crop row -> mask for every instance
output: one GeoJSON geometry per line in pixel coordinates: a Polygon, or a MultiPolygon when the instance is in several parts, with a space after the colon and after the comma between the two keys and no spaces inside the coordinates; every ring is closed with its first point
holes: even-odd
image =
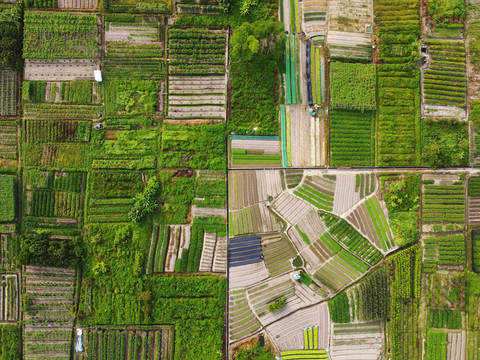
{"type": "Polygon", "coordinates": [[[153,80],[160,80],[164,79],[166,72],[166,64],[164,60],[149,58],[141,58],[137,59],[127,58],[129,59],[121,58],[106,58],[103,65],[106,76],[113,78],[119,78],[153,80]]]}
{"type": "Polygon", "coordinates": [[[50,217],[54,216],[63,217],[71,217],[76,218],[81,216],[82,198],[78,193],[64,192],[55,192],[39,190],[32,192],[32,198],[30,206],[31,206],[29,214],[33,216],[45,216],[50,217]]]}
{"type": "Polygon", "coordinates": [[[375,113],[367,111],[363,112],[336,109],[332,109],[330,115],[330,125],[331,129],[330,144],[332,165],[337,166],[368,166],[374,164],[374,140],[373,136],[375,120],[375,113]]]}

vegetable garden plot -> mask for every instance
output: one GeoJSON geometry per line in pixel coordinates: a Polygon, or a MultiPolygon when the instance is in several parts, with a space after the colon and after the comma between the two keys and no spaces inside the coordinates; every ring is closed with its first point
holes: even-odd
{"type": "Polygon", "coordinates": [[[398,64],[386,65],[377,66],[377,78],[379,102],[377,112],[376,166],[410,166],[419,164],[420,160],[420,111],[419,75],[415,68],[409,65],[398,64]]]}
{"type": "Polygon", "coordinates": [[[466,246],[465,237],[461,233],[456,235],[447,235],[437,236],[433,238],[424,238],[425,250],[425,255],[429,260],[428,265],[434,269],[436,265],[443,266],[465,266],[466,257],[465,256],[466,246]],[[435,249],[438,255],[435,258],[435,249]]]}
{"type": "Polygon", "coordinates": [[[371,174],[357,174],[356,177],[356,191],[358,191],[360,195],[361,200],[362,199],[370,194],[375,191],[376,187],[376,178],[374,173],[369,173],[371,174]]]}
{"type": "Polygon", "coordinates": [[[70,105],[55,103],[26,103],[24,106],[24,118],[29,119],[33,119],[37,118],[44,119],[56,119],[79,120],[99,120],[102,116],[102,105],[70,105]]]}
{"type": "Polygon", "coordinates": [[[285,219],[291,224],[295,224],[299,222],[306,214],[315,208],[307,202],[293,195],[288,192],[284,192],[277,198],[275,200],[272,205],[276,212],[277,212],[285,219]]]}
{"type": "Polygon", "coordinates": [[[161,144],[163,153],[162,156],[162,167],[167,168],[187,168],[217,170],[222,170],[226,168],[226,160],[225,156],[226,152],[225,139],[225,132],[224,124],[204,124],[193,126],[170,125],[164,124],[163,127],[161,144]]]}
{"type": "Polygon", "coordinates": [[[384,340],[383,330],[383,326],[381,322],[357,322],[349,324],[334,324],[333,330],[332,343],[330,350],[331,358],[342,360],[348,360],[358,356],[362,359],[371,360],[378,359],[384,350],[383,344],[384,340]]]}
{"type": "Polygon", "coordinates": [[[64,172],[56,171],[44,172],[34,169],[30,169],[25,176],[26,180],[25,185],[26,203],[25,218],[27,232],[41,230],[46,233],[54,234],[57,233],[62,234],[62,228],[70,228],[75,230],[83,218],[84,198],[86,174],[82,172],[64,172]]]}
{"type": "Polygon", "coordinates": [[[34,81],[64,81],[87,80],[94,80],[94,70],[100,69],[100,65],[98,61],[93,59],[25,59],[25,80],[34,81]]]}
{"type": "Polygon", "coordinates": [[[438,309],[434,309],[430,308],[428,313],[428,317],[427,322],[429,328],[443,329],[447,328],[448,329],[458,330],[462,328],[462,313],[460,310],[438,309]]]}
{"type": "Polygon", "coordinates": [[[2,197],[2,201],[0,207],[0,222],[9,222],[14,221],[15,217],[16,200],[15,199],[15,177],[10,175],[0,175],[0,193],[2,197]]]}
{"type": "Polygon", "coordinates": [[[17,159],[17,127],[14,121],[0,121],[0,159],[17,159]]]}
{"type": "Polygon", "coordinates": [[[241,209],[252,205],[256,203],[267,201],[269,197],[275,198],[283,191],[283,185],[280,172],[276,170],[262,171],[229,171],[229,210],[241,209]]]}
{"type": "Polygon", "coordinates": [[[427,359],[435,360],[446,359],[446,352],[447,334],[446,332],[429,330],[428,329],[427,334],[426,349],[427,359]]]}
{"type": "Polygon", "coordinates": [[[317,280],[328,288],[332,292],[336,292],[348,284],[352,282],[368,270],[369,266],[345,250],[342,249],[327,263],[315,272],[314,276],[317,280]]]}
{"type": "MultiPolygon", "coordinates": [[[[327,43],[331,54],[331,58],[335,60],[346,60],[364,62],[370,62],[372,55],[372,35],[364,33],[365,29],[361,33],[341,31],[333,31],[329,30],[327,38],[327,43]]],[[[356,8],[357,12],[360,8],[356,8]]]]}
{"type": "Polygon", "coordinates": [[[264,261],[235,267],[229,267],[228,276],[229,285],[229,289],[236,289],[245,288],[253,284],[255,284],[269,277],[269,274],[264,262],[264,261]]]}
{"type": "Polygon", "coordinates": [[[237,290],[230,291],[229,304],[229,342],[231,343],[239,340],[257,332],[260,328],[260,324],[250,308],[246,299],[246,295],[245,290],[241,289],[237,290]]]}
{"type": "Polygon", "coordinates": [[[338,109],[331,109],[330,114],[330,150],[331,164],[334,166],[370,166],[375,164],[375,142],[374,138],[376,113],[373,111],[366,111],[362,112],[358,111],[338,109]]]}
{"type": "Polygon", "coordinates": [[[19,302],[18,279],[17,275],[7,274],[1,276],[2,280],[1,281],[2,285],[0,289],[0,321],[18,321],[19,307],[20,307],[19,302]]]}
{"type": "Polygon", "coordinates": [[[322,221],[319,217],[317,211],[312,209],[296,224],[292,224],[291,230],[295,229],[300,236],[300,240],[297,235],[295,235],[289,231],[289,235],[299,250],[304,247],[298,243],[301,241],[307,244],[307,245],[314,240],[319,238],[325,231],[325,227],[322,221]]]}
{"type": "Polygon", "coordinates": [[[301,6],[303,18],[303,30],[307,35],[309,37],[314,37],[318,36],[319,40],[323,40],[325,33],[327,29],[327,0],[306,0],[301,2],[302,6],[301,6]]]}
{"type": "Polygon", "coordinates": [[[328,3],[328,11],[329,17],[328,22],[329,34],[335,31],[344,31],[353,32],[358,34],[366,32],[366,26],[373,26],[373,21],[372,16],[373,4],[373,0],[330,0],[328,3]]]}
{"type": "MultiPolygon", "coordinates": [[[[447,332],[447,348],[446,353],[447,351],[446,358],[448,360],[466,360],[466,348],[467,338],[465,330],[461,332],[447,332]]],[[[467,355],[470,356],[471,354],[467,355]]]]}
{"type": "Polygon", "coordinates": [[[309,167],[322,166],[326,164],[325,118],[321,117],[314,117],[309,114],[307,106],[301,105],[296,105],[282,106],[280,111],[281,127],[281,143],[282,149],[283,167],[309,167]]]}
{"type": "Polygon", "coordinates": [[[279,167],[281,166],[280,143],[278,136],[252,136],[230,135],[231,161],[231,168],[254,168],[279,167]]]}
{"type": "Polygon", "coordinates": [[[362,321],[383,320],[387,315],[389,288],[386,267],[384,266],[380,266],[365,277],[361,281],[353,290],[354,292],[354,298],[355,310],[352,306],[352,317],[354,312],[355,318],[362,321]]]}
{"type": "Polygon", "coordinates": [[[357,175],[351,174],[338,174],[336,179],[335,188],[335,194],[333,207],[332,212],[336,214],[341,215],[353,207],[360,199],[360,197],[356,186],[358,173],[357,175]]]}
{"type": "Polygon", "coordinates": [[[225,11],[223,3],[219,0],[211,0],[207,2],[200,0],[181,0],[176,3],[177,7],[177,11],[180,13],[207,14],[215,14],[227,12],[225,11]]]}
{"type": "Polygon", "coordinates": [[[160,46],[158,33],[159,23],[156,21],[146,21],[127,23],[121,21],[117,22],[114,17],[111,21],[106,20],[105,42],[122,42],[138,44],[143,44],[158,43],[160,46]]]}
{"type": "Polygon", "coordinates": [[[17,92],[17,79],[16,72],[11,70],[5,69],[0,69],[0,116],[16,116],[17,92]]]}
{"type": "Polygon", "coordinates": [[[391,294],[389,314],[391,314],[391,323],[389,335],[389,340],[391,345],[392,359],[403,359],[410,358],[415,359],[419,357],[419,347],[417,342],[418,332],[418,325],[420,289],[421,256],[418,246],[413,246],[395,254],[387,259],[387,265],[391,294]]]}
{"type": "Polygon", "coordinates": [[[17,244],[16,239],[14,239],[11,233],[0,233],[0,251],[1,269],[4,271],[10,271],[14,270],[16,266],[16,262],[17,244]]]}
{"type": "Polygon", "coordinates": [[[225,72],[226,61],[225,57],[227,36],[225,31],[205,28],[179,28],[173,27],[168,29],[169,43],[169,108],[168,117],[175,119],[195,119],[199,118],[226,119],[226,79],[225,72]]]}
{"type": "Polygon", "coordinates": [[[28,102],[39,103],[43,102],[72,104],[81,105],[87,105],[99,102],[98,83],[89,81],[56,82],[34,81],[27,81],[22,83],[22,95],[24,102],[28,102]]]}
{"type": "Polygon", "coordinates": [[[324,57],[323,53],[318,46],[312,46],[310,54],[311,58],[310,63],[310,69],[312,85],[312,101],[316,104],[323,104],[325,101],[325,70],[324,57]]]}
{"type": "Polygon", "coordinates": [[[330,66],[330,78],[331,106],[335,108],[361,110],[361,111],[370,110],[375,110],[376,106],[375,92],[376,86],[376,76],[375,65],[371,64],[360,64],[332,62],[330,66]]]}
{"type": "Polygon", "coordinates": [[[24,26],[23,57],[27,59],[48,59],[52,58],[63,59],[80,59],[95,58],[98,54],[98,27],[96,15],[84,14],[80,15],[61,12],[25,11],[24,26]]]}
{"type": "Polygon", "coordinates": [[[376,264],[382,257],[382,253],[375,248],[372,244],[357,231],[350,223],[343,219],[327,213],[321,212],[319,214],[323,221],[328,226],[329,232],[337,241],[345,246],[350,251],[370,265],[376,264]]]}
{"type": "Polygon", "coordinates": [[[313,340],[317,340],[317,349],[324,349],[329,347],[330,327],[330,320],[327,303],[324,302],[308,308],[299,310],[266,327],[266,330],[272,340],[280,351],[286,351],[300,349],[304,348],[305,343],[304,336],[304,328],[317,327],[316,334],[313,340]]]}
{"type": "Polygon", "coordinates": [[[22,281],[25,292],[31,301],[27,308],[24,316],[25,334],[26,339],[23,343],[23,353],[26,358],[53,356],[59,358],[63,357],[68,358],[70,353],[73,330],[74,318],[71,314],[71,308],[74,304],[75,280],[75,270],[31,266],[27,266],[22,281]],[[48,341],[45,340],[48,335],[48,341]]]}
{"type": "Polygon", "coordinates": [[[73,142],[88,142],[91,130],[91,122],[83,122],[67,120],[24,120],[24,134],[27,142],[32,143],[73,142]]]}
{"type": "Polygon", "coordinates": [[[275,278],[270,278],[248,288],[246,292],[249,304],[253,311],[259,318],[260,322],[265,326],[287,315],[292,312],[319,301],[321,298],[317,295],[308,287],[300,288],[295,282],[290,273],[288,273],[275,278]],[[285,307],[272,312],[269,305],[284,297],[286,301],[285,307]]]}
{"type": "Polygon", "coordinates": [[[209,233],[205,232],[203,240],[203,246],[201,254],[200,264],[198,270],[201,272],[217,272],[226,273],[227,257],[227,237],[221,237],[216,233],[209,233]]]}
{"type": "Polygon", "coordinates": [[[281,230],[276,217],[266,205],[261,203],[236,211],[229,211],[230,231],[230,236],[234,236],[244,234],[255,234],[276,232],[281,230]]]}
{"type": "Polygon", "coordinates": [[[84,329],[83,335],[86,359],[104,359],[113,358],[122,360],[143,358],[144,359],[172,359],[172,328],[168,326],[127,325],[127,327],[110,326],[94,327],[88,329],[84,329]]]}
{"type": "Polygon", "coordinates": [[[465,223],[465,197],[464,184],[461,185],[423,185],[423,197],[422,218],[424,223],[465,223]]]}
{"type": "Polygon", "coordinates": [[[57,0],[57,7],[60,9],[71,9],[88,10],[92,10],[97,8],[97,0],[57,0]]]}
{"type": "Polygon", "coordinates": [[[261,242],[262,252],[265,263],[271,277],[279,275],[292,269],[291,261],[296,255],[295,249],[286,237],[282,234],[274,234],[276,235],[261,236],[261,242]]]}
{"type": "Polygon", "coordinates": [[[314,241],[307,247],[300,251],[300,254],[304,260],[305,264],[305,269],[310,273],[315,273],[321,267],[327,263],[330,258],[331,258],[341,250],[340,246],[328,233],[324,233],[324,234],[314,241]]]}
{"type": "Polygon", "coordinates": [[[203,208],[215,208],[224,209],[226,204],[226,184],[225,173],[221,171],[210,171],[201,171],[197,172],[198,176],[196,184],[194,203],[196,207],[203,208]]]}
{"type": "Polygon", "coordinates": [[[379,201],[376,196],[373,196],[368,199],[357,207],[347,218],[351,223],[371,240],[377,247],[382,249],[385,253],[396,247],[391,230],[387,221],[388,213],[385,212],[384,208],[379,201]]]}
{"type": "Polygon", "coordinates": [[[450,41],[426,40],[423,43],[428,46],[428,51],[431,58],[429,68],[423,72],[422,76],[425,107],[425,114],[428,115],[428,105],[453,106],[464,108],[466,107],[466,82],[465,53],[464,42],[450,41]]]}
{"type": "Polygon", "coordinates": [[[287,104],[297,104],[297,93],[298,89],[297,82],[297,72],[296,68],[297,58],[297,53],[295,47],[297,42],[297,38],[293,35],[289,35],[287,38],[285,45],[286,45],[286,83],[286,92],[287,104]]]}

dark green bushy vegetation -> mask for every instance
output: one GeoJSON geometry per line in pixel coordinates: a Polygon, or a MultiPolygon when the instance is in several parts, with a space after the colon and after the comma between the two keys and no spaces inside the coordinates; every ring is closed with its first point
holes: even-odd
{"type": "Polygon", "coordinates": [[[349,300],[346,292],[343,292],[338,295],[328,302],[329,311],[332,322],[339,323],[350,323],[350,309],[349,300]]]}
{"type": "Polygon", "coordinates": [[[278,84],[283,63],[283,51],[285,44],[285,36],[283,30],[283,24],[270,21],[259,21],[254,23],[245,23],[233,32],[230,44],[232,50],[230,54],[232,87],[232,118],[228,129],[238,134],[255,134],[253,127],[257,127],[256,135],[276,135],[278,130],[278,105],[279,101],[278,84]]]}
{"type": "Polygon", "coordinates": [[[464,166],[468,164],[469,145],[467,123],[453,120],[424,120],[422,123],[422,163],[427,166],[435,169],[439,167],[454,166],[464,166]]]}
{"type": "Polygon", "coordinates": [[[15,325],[2,325],[0,328],[0,360],[21,360],[21,328],[15,325]]]}
{"type": "Polygon", "coordinates": [[[19,1],[18,5],[4,9],[0,9],[0,67],[5,67],[20,71],[22,66],[22,60],[21,56],[22,52],[23,26],[23,2],[19,1]]]}
{"type": "Polygon", "coordinates": [[[420,206],[419,202],[420,196],[421,179],[420,175],[414,174],[405,174],[400,178],[396,176],[392,179],[387,176],[381,177],[384,191],[384,199],[389,211],[390,226],[392,230],[396,244],[402,247],[418,240],[418,230],[417,226],[418,216],[417,212],[420,206]]]}

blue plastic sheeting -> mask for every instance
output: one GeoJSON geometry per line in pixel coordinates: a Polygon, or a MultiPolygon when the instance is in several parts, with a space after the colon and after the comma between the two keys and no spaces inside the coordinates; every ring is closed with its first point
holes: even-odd
{"type": "Polygon", "coordinates": [[[231,263],[229,263],[229,267],[234,267],[246,265],[257,263],[262,261],[261,257],[256,259],[251,259],[246,261],[231,263]]]}
{"type": "Polygon", "coordinates": [[[243,247],[245,246],[256,245],[260,246],[260,241],[258,240],[251,240],[249,241],[240,243],[230,244],[229,247],[230,249],[234,249],[243,247]]]}
{"type": "Polygon", "coordinates": [[[237,254],[246,253],[246,252],[254,250],[261,251],[261,248],[258,246],[255,245],[251,246],[239,248],[232,250],[231,248],[230,253],[231,254],[237,254]]]}
{"type": "Polygon", "coordinates": [[[313,107],[312,90],[311,78],[310,65],[310,54],[311,46],[310,41],[306,41],[306,70],[307,80],[308,100],[308,105],[313,107]]]}
{"type": "Polygon", "coordinates": [[[229,259],[246,258],[254,256],[261,256],[262,253],[260,249],[255,249],[244,252],[232,254],[229,254],[229,259]]]}
{"type": "Polygon", "coordinates": [[[235,238],[231,238],[230,240],[230,244],[239,243],[249,240],[258,240],[262,239],[258,236],[247,236],[249,237],[235,238]]]}
{"type": "Polygon", "coordinates": [[[266,140],[277,141],[279,140],[279,136],[265,136],[257,135],[259,136],[253,135],[230,135],[230,139],[233,140],[233,139],[242,140],[266,140]]]}

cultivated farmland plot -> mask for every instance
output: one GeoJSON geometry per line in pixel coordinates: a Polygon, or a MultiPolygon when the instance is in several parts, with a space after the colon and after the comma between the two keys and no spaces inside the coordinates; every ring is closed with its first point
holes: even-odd
{"type": "Polygon", "coordinates": [[[230,135],[231,161],[230,168],[258,168],[281,167],[280,142],[278,136],[248,136],[230,135]]]}
{"type": "Polygon", "coordinates": [[[170,227],[170,231],[164,270],[166,272],[173,272],[175,269],[175,263],[177,259],[181,259],[183,251],[189,247],[191,236],[191,230],[190,225],[183,226],[181,225],[174,225],[170,227]]]}
{"type": "Polygon", "coordinates": [[[152,22],[148,22],[143,24],[118,24],[111,22],[106,22],[107,29],[105,32],[105,42],[126,42],[140,44],[149,44],[156,43],[160,44],[158,41],[158,32],[157,23],[152,22]]]}
{"type": "Polygon", "coordinates": [[[336,179],[335,188],[335,194],[332,212],[340,216],[353,207],[360,199],[360,195],[356,187],[356,174],[350,174],[346,173],[344,174],[338,174],[336,179]]]}
{"type": "Polygon", "coordinates": [[[308,112],[308,107],[305,105],[288,105],[282,107],[280,113],[282,128],[282,145],[283,167],[307,167],[324,166],[326,162],[325,125],[325,117],[313,117],[308,112]]]}
{"type": "Polygon", "coordinates": [[[279,234],[261,236],[262,253],[267,268],[271,277],[279,275],[292,269],[291,261],[295,258],[296,254],[295,249],[285,235],[279,234]]]}
{"type": "Polygon", "coordinates": [[[57,0],[57,5],[59,9],[69,9],[88,10],[93,10],[97,8],[97,0],[57,0]]]}
{"type": "Polygon", "coordinates": [[[424,231],[431,231],[432,224],[435,232],[435,226],[442,226],[445,224],[457,224],[454,226],[462,226],[465,222],[465,187],[462,181],[458,184],[459,179],[457,175],[457,181],[453,182],[451,176],[447,176],[438,175],[438,183],[422,185],[423,195],[423,208],[422,206],[423,227],[424,231]]]}
{"type": "Polygon", "coordinates": [[[17,159],[17,127],[14,121],[0,121],[0,159],[17,159]]]}
{"type": "Polygon", "coordinates": [[[428,46],[429,61],[427,70],[422,70],[423,102],[425,104],[424,115],[443,116],[457,116],[461,118],[465,118],[465,114],[464,110],[466,106],[466,79],[465,50],[463,41],[425,40],[424,44],[428,46]]]}
{"type": "Polygon", "coordinates": [[[383,351],[384,336],[383,333],[383,326],[381,322],[357,322],[348,324],[334,324],[333,329],[332,343],[330,348],[332,359],[349,360],[353,358],[365,360],[378,360],[383,351]]]}
{"type": "Polygon", "coordinates": [[[385,252],[389,251],[396,247],[387,219],[389,216],[383,201],[379,201],[375,195],[357,206],[346,218],[353,224],[358,231],[372,242],[378,249],[382,249],[385,252]]]}
{"type": "Polygon", "coordinates": [[[24,314],[23,320],[25,325],[24,333],[25,339],[23,343],[23,353],[26,359],[40,357],[69,358],[73,331],[74,318],[71,314],[71,308],[74,304],[75,280],[75,270],[45,267],[26,266],[22,281],[25,292],[30,298],[32,303],[24,314]]]}
{"type": "Polygon", "coordinates": [[[366,32],[366,27],[373,25],[373,0],[329,0],[328,5],[328,24],[329,36],[332,31],[344,31],[357,33],[361,34],[366,32]]]}
{"type": "Polygon", "coordinates": [[[232,211],[229,213],[230,225],[230,236],[234,236],[244,234],[251,234],[270,233],[279,231],[280,229],[276,216],[273,213],[264,203],[260,203],[237,211],[232,211]]]}
{"type": "Polygon", "coordinates": [[[327,37],[327,42],[331,55],[332,59],[340,60],[345,59],[351,59],[364,61],[368,61],[371,59],[372,51],[372,35],[363,33],[340,31],[335,31],[329,30],[327,37]]]}
{"type": "Polygon", "coordinates": [[[332,258],[335,254],[330,247],[333,242],[328,234],[324,234],[314,241],[307,247],[303,249],[300,253],[305,262],[305,268],[308,273],[314,273],[318,270],[332,258]]]}
{"type": "Polygon", "coordinates": [[[249,306],[247,300],[245,290],[241,289],[230,291],[229,302],[229,342],[231,343],[239,340],[253,334],[259,330],[260,330],[261,325],[249,306]]]}
{"type": "Polygon", "coordinates": [[[86,80],[94,80],[94,70],[100,69],[99,61],[92,59],[25,59],[25,80],[52,81],[63,81],[86,80]]]}
{"type": "Polygon", "coordinates": [[[172,340],[173,336],[171,327],[155,325],[154,326],[130,325],[126,327],[108,326],[93,327],[88,329],[84,329],[83,335],[86,358],[88,360],[113,358],[122,360],[142,358],[159,359],[172,359],[172,340]]]}
{"type": "Polygon", "coordinates": [[[315,37],[317,36],[321,38],[324,36],[327,29],[327,0],[306,0],[301,2],[301,5],[303,17],[303,29],[308,37],[315,37]]]}
{"type": "Polygon", "coordinates": [[[267,201],[269,196],[275,198],[282,192],[284,187],[281,179],[280,171],[274,170],[276,171],[230,171],[228,175],[229,177],[229,209],[232,210],[239,209],[261,202],[267,201]]]}
{"type": "Polygon", "coordinates": [[[461,330],[463,331],[455,332],[449,331],[447,334],[447,360],[466,360],[466,330],[461,330]]]}
{"type": "Polygon", "coordinates": [[[298,284],[293,278],[291,272],[283,275],[263,281],[260,283],[247,288],[247,298],[250,306],[260,321],[264,326],[276,321],[281,318],[286,316],[292,312],[320,301],[322,298],[311,289],[303,284],[298,284]],[[282,297],[286,297],[286,306],[280,310],[276,311],[272,313],[267,310],[269,304],[282,297]]]}
{"type": "Polygon", "coordinates": [[[0,69],[0,116],[12,116],[16,115],[17,95],[17,79],[16,72],[6,69],[0,69]]]}
{"type": "Polygon", "coordinates": [[[312,242],[320,237],[325,231],[325,226],[319,217],[316,210],[311,209],[308,213],[304,215],[300,221],[297,224],[293,224],[287,233],[289,237],[297,249],[300,250],[304,248],[312,242]]]}
{"type": "Polygon", "coordinates": [[[19,306],[18,276],[15,274],[6,274],[1,276],[1,283],[2,285],[0,289],[0,321],[14,321],[18,320],[19,306]]]}
{"type": "Polygon", "coordinates": [[[99,52],[98,36],[99,23],[96,15],[92,14],[77,14],[62,12],[25,11],[24,27],[23,56],[26,59],[86,59],[98,57],[99,52]]]}
{"type": "Polygon", "coordinates": [[[7,271],[15,269],[15,265],[16,259],[15,261],[16,249],[15,251],[16,242],[11,233],[0,233],[0,242],[1,266],[2,270],[7,271]]]}
{"type": "Polygon", "coordinates": [[[318,325],[318,349],[325,349],[329,347],[330,331],[330,320],[327,303],[326,302],[304,309],[299,310],[282,319],[265,327],[270,338],[275,344],[279,351],[296,350],[304,348],[304,336],[303,329],[318,325]]]}
{"type": "Polygon", "coordinates": [[[224,273],[226,272],[227,256],[227,237],[219,237],[217,233],[204,233],[203,245],[199,269],[200,272],[219,272],[224,273]]]}
{"type": "MultiPolygon", "coordinates": [[[[236,289],[243,288],[261,281],[269,277],[269,273],[264,261],[261,261],[245,265],[237,266],[233,266],[229,262],[229,271],[228,275],[229,287],[231,289],[236,289]]],[[[230,250],[229,253],[230,256],[230,250]]]]}
{"type": "Polygon", "coordinates": [[[226,119],[226,84],[227,78],[225,73],[226,67],[227,35],[226,31],[221,29],[195,28],[179,28],[173,27],[168,30],[169,41],[168,50],[169,65],[168,69],[169,79],[168,118],[181,120],[194,119],[226,119]]]}

